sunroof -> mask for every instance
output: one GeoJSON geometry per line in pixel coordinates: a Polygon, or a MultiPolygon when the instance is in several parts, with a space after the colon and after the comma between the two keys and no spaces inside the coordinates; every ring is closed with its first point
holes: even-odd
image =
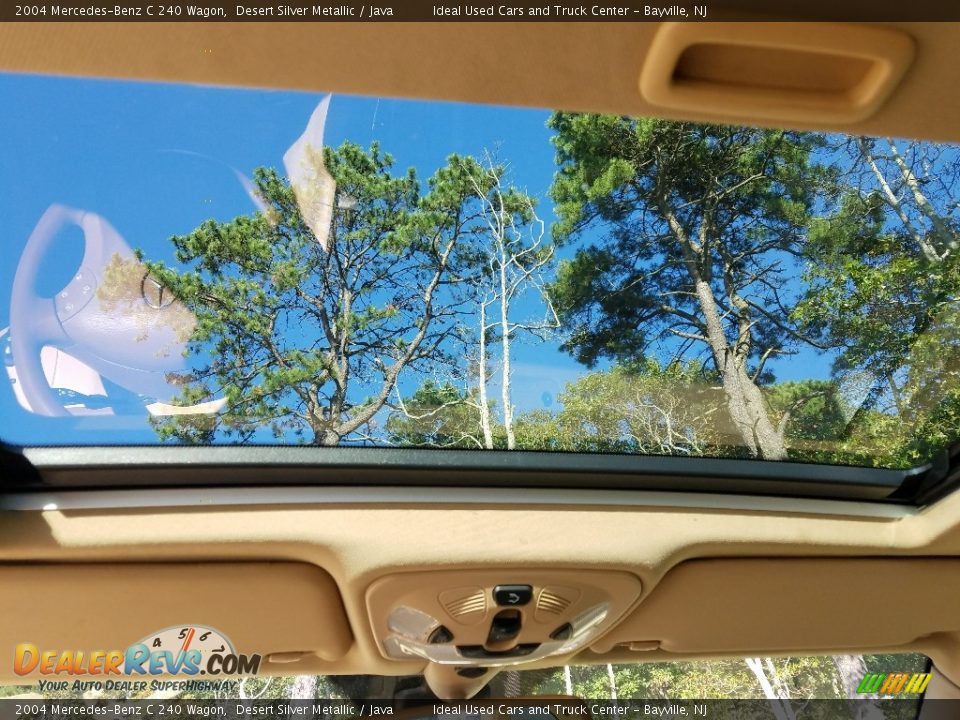
{"type": "Polygon", "coordinates": [[[292,444],[530,450],[746,458],[905,468],[923,464],[960,435],[958,156],[955,146],[926,142],[434,102],[12,75],[0,75],[6,260],[0,266],[0,334],[8,383],[0,392],[0,438],[12,444],[292,444]]]}

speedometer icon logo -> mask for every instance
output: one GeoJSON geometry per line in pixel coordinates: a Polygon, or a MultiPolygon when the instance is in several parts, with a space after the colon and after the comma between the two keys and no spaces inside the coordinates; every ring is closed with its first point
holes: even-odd
{"type": "Polygon", "coordinates": [[[174,626],[166,628],[144,638],[140,642],[148,647],[151,651],[162,650],[185,653],[192,650],[199,650],[205,659],[212,653],[235,654],[234,648],[229,639],[217,630],[211,627],[202,625],[192,625],[190,626],[174,626]]]}

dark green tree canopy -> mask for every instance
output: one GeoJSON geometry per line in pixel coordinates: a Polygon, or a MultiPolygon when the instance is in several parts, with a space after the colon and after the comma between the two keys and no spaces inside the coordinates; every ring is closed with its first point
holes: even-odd
{"type": "Polygon", "coordinates": [[[559,167],[552,190],[560,220],[553,230],[558,240],[579,236],[589,243],[594,228],[604,239],[589,245],[561,268],[554,290],[571,328],[567,348],[588,365],[603,357],[633,359],[660,340],[707,336],[695,284],[706,283],[727,320],[722,324],[727,345],[736,349],[740,332],[749,324],[751,360],[757,365],[765,352],[782,352],[792,339],[781,327],[788,322],[781,310],[791,299],[782,295],[790,271],[788,257],[799,253],[816,194],[819,169],[811,163],[810,152],[822,142],[818,136],[778,131],[592,115],[555,114],[551,120],[559,167]]]}
{"type": "Polygon", "coordinates": [[[791,265],[800,252],[826,170],[812,161],[812,152],[824,142],[820,136],[782,131],[608,116],[556,113],[551,119],[559,169],[552,190],[560,220],[553,230],[558,240],[579,236],[588,244],[560,266],[552,292],[569,334],[564,347],[589,366],[606,357],[631,362],[649,353],[680,359],[701,356],[720,373],[731,417],[751,454],[771,459],[785,457],[784,427],[776,425],[757,384],[771,380],[766,363],[772,357],[790,352],[799,336],[789,317],[795,299],[790,290],[791,265]],[[595,229],[603,238],[592,242],[595,229]]]}
{"type": "Polygon", "coordinates": [[[443,292],[456,279],[453,268],[460,263],[461,241],[472,220],[466,208],[473,189],[468,177],[473,165],[455,156],[429,180],[427,192],[422,192],[413,169],[397,177],[392,172],[392,158],[374,145],[367,151],[349,142],[335,150],[325,149],[324,162],[337,184],[337,197],[350,197],[349,209],[334,207],[328,250],[321,247],[303,219],[291,186],[273,170],[259,169],[255,185],[268,210],[226,222],[208,221],[188,235],[172,238],[178,260],[190,268],[182,272],[154,263],[150,270],[196,314],[198,323],[190,344],[196,370],[184,379],[183,401],[187,403],[224,394],[227,409],[217,416],[179,417],[161,423],[161,434],[191,441],[209,441],[217,432],[246,441],[266,425],[279,437],[291,433],[310,443],[335,444],[370,421],[387,400],[402,370],[414,371],[446,362],[444,343],[454,332],[460,306],[443,292]]]}

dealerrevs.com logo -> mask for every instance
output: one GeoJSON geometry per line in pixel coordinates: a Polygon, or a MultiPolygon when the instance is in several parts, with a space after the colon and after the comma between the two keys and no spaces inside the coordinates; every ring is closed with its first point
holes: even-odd
{"type": "Polygon", "coordinates": [[[122,650],[65,650],[41,648],[29,642],[17,644],[14,655],[14,672],[21,676],[36,674],[44,676],[69,675],[107,676],[111,675],[130,676],[144,675],[157,676],[233,676],[257,674],[262,657],[257,654],[246,655],[237,653],[227,637],[215,629],[200,625],[170,627],[150,635],[122,650]]]}

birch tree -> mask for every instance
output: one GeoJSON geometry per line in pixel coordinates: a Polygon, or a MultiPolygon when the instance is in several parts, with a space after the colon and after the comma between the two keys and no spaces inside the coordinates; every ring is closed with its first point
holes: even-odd
{"type": "Polygon", "coordinates": [[[777,720],[796,720],[796,714],[791,706],[789,693],[780,679],[775,667],[770,658],[756,658],[745,658],[745,663],[755,677],[770,705],[772,711],[777,720]]]}
{"type": "Polygon", "coordinates": [[[545,274],[553,262],[554,248],[546,239],[545,224],[536,213],[534,199],[524,192],[506,184],[507,167],[498,163],[486,152],[481,172],[471,176],[487,232],[479,238],[479,270],[471,281],[476,295],[477,375],[477,409],[480,415],[485,447],[493,449],[493,433],[487,387],[490,379],[487,373],[490,339],[499,345],[501,412],[507,450],[516,448],[511,368],[513,342],[526,334],[542,340],[545,333],[559,326],[559,321],[545,286],[545,274]],[[532,300],[545,307],[542,318],[518,318],[517,306],[522,300],[532,300]]]}
{"type": "Polygon", "coordinates": [[[616,678],[612,664],[607,664],[606,667],[609,684],[609,696],[611,701],[615,702],[618,698],[616,678]]]}
{"type": "Polygon", "coordinates": [[[462,171],[472,190],[467,214],[473,221],[462,230],[463,258],[458,265],[458,286],[453,291],[461,307],[469,310],[461,318],[457,347],[463,349],[461,366],[421,386],[406,401],[398,395],[390,405],[394,412],[388,422],[392,442],[448,447],[514,448],[518,446],[512,376],[512,365],[516,342],[541,341],[560,324],[546,285],[547,274],[552,268],[555,249],[547,236],[545,224],[537,215],[535,198],[509,183],[508,168],[487,152],[482,162],[469,158],[462,159],[462,171]],[[499,380],[499,399],[491,397],[491,389],[499,380]]]}
{"type": "Polygon", "coordinates": [[[852,156],[851,174],[856,177],[856,185],[862,196],[876,194],[895,216],[904,234],[925,259],[931,262],[939,262],[957,251],[960,246],[960,233],[955,216],[957,201],[954,191],[959,168],[955,150],[935,143],[917,141],[909,142],[898,141],[891,137],[875,138],[861,136],[845,143],[852,156]]]}

